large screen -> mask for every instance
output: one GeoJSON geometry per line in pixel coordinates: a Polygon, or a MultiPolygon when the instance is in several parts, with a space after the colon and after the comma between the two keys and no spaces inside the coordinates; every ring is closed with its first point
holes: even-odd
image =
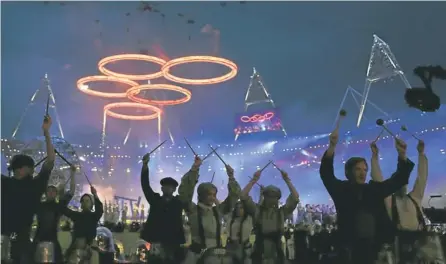
{"type": "Polygon", "coordinates": [[[281,119],[280,118],[279,111],[275,108],[276,109],[271,109],[259,111],[249,111],[236,115],[235,126],[234,130],[235,134],[245,134],[261,132],[270,131],[276,131],[282,129],[281,119]]]}

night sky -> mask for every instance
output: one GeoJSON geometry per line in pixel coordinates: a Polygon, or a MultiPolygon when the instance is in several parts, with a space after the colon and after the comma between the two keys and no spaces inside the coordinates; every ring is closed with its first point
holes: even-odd
{"type": "MultiPolygon", "coordinates": [[[[446,68],[446,2],[182,2],[167,2],[151,3],[151,8],[143,10],[140,2],[1,2],[1,47],[1,138],[9,138],[34,92],[43,85],[41,81],[46,72],[50,79],[65,136],[68,142],[96,146],[100,145],[104,105],[120,100],[106,100],[81,93],[76,87],[77,79],[91,75],[98,75],[97,62],[106,56],[129,53],[144,53],[168,60],[184,56],[199,55],[219,56],[234,61],[238,66],[238,76],[222,84],[201,86],[179,85],[192,91],[192,100],[185,104],[164,108],[161,140],[172,138],[180,145],[184,136],[194,141],[213,139],[215,143],[229,144],[233,141],[236,116],[244,111],[244,100],[254,66],[258,70],[279,111],[284,126],[290,136],[326,135],[316,144],[325,144],[346,88],[351,86],[362,94],[373,40],[374,33],[388,44],[411,85],[420,88],[421,82],[412,72],[418,65],[440,65],[446,68]]],[[[158,143],[152,140],[157,138],[157,121],[134,122],[107,118],[107,144],[121,144],[131,126],[130,140],[134,143],[145,142],[146,148],[132,147],[130,152],[122,151],[133,158],[115,163],[117,175],[103,181],[91,171],[87,172],[97,187],[119,190],[119,195],[135,195],[139,187],[137,158],[158,143]],[[122,177],[126,170],[132,177],[122,177]]],[[[369,99],[388,113],[402,113],[406,116],[421,116],[417,110],[409,109],[404,101],[405,85],[398,76],[372,85],[369,99]]],[[[295,177],[293,181],[306,202],[327,202],[329,198],[317,175],[318,163],[308,169],[291,169],[293,162],[285,158],[293,154],[277,149],[285,159],[283,164],[295,177]]],[[[444,164],[444,143],[436,133],[421,136],[426,139],[431,165],[428,192],[442,193],[445,189],[443,168],[434,164],[444,164]]],[[[47,98],[46,91],[42,90],[29,110],[16,137],[27,142],[41,135],[40,128],[47,98]]],[[[189,78],[216,77],[228,71],[223,66],[201,63],[175,67],[171,72],[178,76],[189,78]]],[[[365,133],[367,124],[360,130],[354,130],[359,109],[352,98],[348,97],[344,106],[348,114],[341,131],[351,130],[355,140],[376,137],[374,128],[365,133]]],[[[166,158],[151,166],[166,169],[153,176],[154,182],[169,173],[178,179],[192,158],[166,158]],[[186,165],[174,171],[180,160],[186,165]]],[[[110,69],[124,73],[142,74],[159,71],[159,66],[149,63],[128,61],[109,65],[110,69]]],[[[227,157],[238,172],[242,186],[249,180],[242,175],[255,168],[246,168],[246,172],[240,172],[240,163],[264,164],[261,156],[247,155],[243,161],[237,156],[227,157]]],[[[382,162],[384,171],[389,174],[394,168],[394,154],[391,139],[380,143],[386,158],[382,162]]],[[[444,126],[446,120],[432,121],[444,118],[444,114],[428,114],[429,123],[407,124],[418,131],[444,126]]],[[[121,92],[129,87],[110,83],[91,83],[89,87],[102,91],[121,92]]],[[[211,159],[204,179],[216,170],[218,183],[226,178],[219,160],[211,159]]],[[[369,144],[358,144],[348,148],[348,155],[369,155],[369,144]]],[[[434,80],[433,86],[436,93],[446,100],[446,82],[434,80]]],[[[164,99],[179,98],[178,94],[161,91],[151,91],[148,96],[164,99]]],[[[271,168],[262,179],[261,184],[273,183],[285,188],[274,176],[275,171],[271,168]]],[[[367,105],[365,122],[373,122],[382,113],[367,105]]],[[[415,157],[415,140],[406,137],[410,146],[409,156],[415,157]]],[[[53,134],[58,135],[56,116],[51,108],[50,114],[53,118],[53,134]]],[[[177,155],[191,155],[184,145],[182,150],[172,151],[177,155]]],[[[342,178],[342,163],[336,160],[337,176],[342,178]]],[[[265,135],[258,135],[258,145],[270,141],[265,135]]],[[[323,149],[305,149],[314,155],[321,156],[323,149]]],[[[296,141],[290,140],[282,148],[292,148],[296,141]]],[[[160,77],[151,83],[170,83],[160,77]]],[[[225,147],[222,152],[243,152],[225,147]]],[[[246,153],[254,151],[244,146],[246,153]]]]}
{"type": "MultiPolygon", "coordinates": [[[[212,139],[223,144],[232,141],[235,116],[244,111],[244,98],[254,66],[259,72],[281,115],[283,124],[290,136],[329,134],[345,89],[350,86],[362,93],[374,34],[388,43],[411,85],[419,88],[422,84],[413,74],[413,69],[420,65],[440,65],[446,68],[446,2],[244,2],[160,2],[152,5],[151,10],[143,11],[139,2],[1,2],[2,43],[1,48],[1,126],[2,139],[10,137],[33,93],[41,86],[41,78],[48,72],[65,136],[70,143],[100,145],[104,105],[112,101],[86,95],[76,89],[76,81],[85,76],[98,75],[97,62],[104,57],[117,54],[144,52],[167,60],[184,56],[207,55],[223,57],[233,61],[238,65],[239,72],[235,78],[222,84],[202,86],[181,85],[192,91],[192,100],[185,104],[165,108],[161,139],[168,139],[170,133],[178,143],[183,137],[212,139]]],[[[369,99],[389,113],[418,112],[407,107],[404,98],[405,85],[398,76],[373,84],[369,99]]],[[[157,145],[150,141],[156,134],[157,121],[133,122],[108,118],[107,123],[108,144],[121,144],[131,126],[131,141],[146,140],[151,147],[157,145]]],[[[30,108],[16,137],[26,141],[40,135],[47,94],[44,90],[30,108]]],[[[296,183],[304,197],[320,196],[319,201],[325,202],[329,198],[317,176],[317,170],[307,170],[296,183]]],[[[193,64],[176,67],[172,72],[181,77],[198,78],[219,76],[227,71],[221,66],[202,64],[193,64]]],[[[157,72],[160,67],[150,63],[134,62],[120,62],[109,67],[124,73],[140,74],[157,72]]],[[[358,109],[352,97],[348,97],[343,107],[349,112],[342,129],[352,129],[357,121],[358,109]]],[[[128,87],[105,83],[94,83],[89,86],[100,91],[122,91],[128,87]]],[[[431,140],[432,162],[444,160],[444,155],[439,155],[440,139],[431,140]]],[[[434,81],[434,91],[446,100],[446,82],[434,81]]],[[[176,93],[155,91],[149,95],[164,99],[178,98],[176,93]]],[[[365,115],[372,122],[380,113],[368,105],[365,115]]],[[[431,188],[438,185],[442,172],[432,175],[431,188]]],[[[364,145],[355,152],[369,153],[368,146],[364,145]]],[[[389,154],[389,166],[394,166],[393,149],[389,154]]],[[[146,149],[135,150],[131,155],[142,155],[146,149]]],[[[160,77],[151,83],[169,83],[160,77]]],[[[222,166],[218,160],[213,160],[214,167],[222,166]]],[[[166,159],[166,167],[171,166],[173,161],[166,159]]],[[[139,181],[128,179],[138,187],[139,181]]],[[[412,152],[416,143],[410,140],[412,152]]],[[[141,165],[134,163],[131,171],[141,165]]],[[[57,135],[56,123],[52,132],[57,135]]],[[[50,110],[55,124],[55,114],[50,110]]],[[[394,148],[389,140],[388,148],[394,148]]],[[[363,140],[367,135],[357,136],[363,140]]]]}
{"type": "MultiPolygon", "coordinates": [[[[374,33],[389,44],[412,85],[421,85],[411,72],[415,66],[429,64],[446,66],[446,2],[280,2],[276,3],[258,2],[227,2],[225,6],[217,2],[160,2],[150,11],[141,12],[139,2],[49,2],[1,2],[2,37],[1,100],[2,137],[6,138],[10,136],[31,96],[41,84],[40,80],[45,73],[49,74],[63,128],[67,138],[74,142],[89,140],[99,143],[102,119],[102,111],[105,101],[83,94],[76,89],[76,80],[82,77],[99,74],[96,65],[102,57],[123,53],[138,53],[142,50],[148,50],[150,54],[170,58],[192,55],[211,55],[224,57],[237,63],[239,72],[236,78],[222,84],[198,87],[183,86],[193,91],[192,100],[187,104],[166,108],[164,131],[170,130],[174,137],[198,135],[203,129],[208,137],[233,138],[234,116],[244,110],[244,98],[253,66],[259,71],[268,89],[280,110],[284,125],[291,135],[326,133],[331,126],[345,89],[349,85],[362,92],[374,33]]],[[[388,112],[405,110],[406,106],[403,97],[405,86],[398,77],[389,82],[374,84],[369,98],[388,112]]],[[[45,93],[30,111],[17,137],[33,137],[38,135],[46,97],[45,93]]],[[[225,71],[222,67],[199,64],[178,67],[173,73],[188,77],[216,76],[225,71]]],[[[153,72],[158,70],[157,66],[133,62],[123,62],[118,69],[134,73],[153,72]]],[[[129,122],[113,119],[108,133],[125,136],[129,122]]],[[[345,102],[350,115],[348,123],[353,126],[357,116],[357,108],[352,100],[345,102]]],[[[438,82],[436,92],[446,98],[445,84],[438,82]]],[[[106,90],[120,89],[113,86],[98,85],[97,89],[106,90]]],[[[145,125],[156,127],[156,121],[145,125]]],[[[173,94],[159,94],[170,98],[173,94]]]]}

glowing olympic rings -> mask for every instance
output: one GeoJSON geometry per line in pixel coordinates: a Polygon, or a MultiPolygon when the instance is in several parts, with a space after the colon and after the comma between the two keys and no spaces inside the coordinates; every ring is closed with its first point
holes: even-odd
{"type": "Polygon", "coordinates": [[[266,120],[269,120],[273,118],[275,114],[272,112],[268,112],[263,115],[259,114],[256,114],[250,117],[248,116],[243,116],[239,119],[243,122],[246,123],[252,122],[253,123],[258,122],[262,122],[266,120]]]}
{"type": "Polygon", "coordinates": [[[178,83],[192,85],[206,85],[220,83],[234,78],[237,74],[238,69],[235,63],[229,60],[222,58],[210,56],[188,56],[175,59],[169,61],[163,66],[161,70],[163,74],[165,79],[178,83]],[[175,66],[183,64],[194,63],[198,62],[213,63],[223,65],[230,68],[230,72],[222,76],[213,78],[205,79],[189,79],[177,77],[171,74],[170,73],[170,69],[175,66]]]}
{"type": "Polygon", "coordinates": [[[116,93],[102,92],[91,90],[86,83],[91,82],[103,81],[114,82],[125,84],[129,85],[129,86],[133,87],[138,85],[138,83],[131,80],[109,76],[102,76],[98,75],[100,76],[90,76],[82,78],[77,81],[77,87],[80,91],[89,95],[100,97],[109,98],[126,98],[126,92],[120,93],[116,93]]]}
{"type": "Polygon", "coordinates": [[[158,78],[163,76],[163,72],[161,71],[155,73],[149,74],[139,75],[125,74],[114,72],[106,68],[105,66],[110,63],[119,61],[130,60],[136,60],[141,61],[152,62],[161,66],[164,66],[166,63],[166,61],[160,58],[152,56],[139,54],[122,54],[116,55],[111,56],[101,59],[98,63],[98,67],[99,71],[105,75],[121,78],[125,78],[131,80],[149,80],[158,78]]]}
{"type": "Polygon", "coordinates": [[[146,104],[165,105],[175,105],[182,104],[188,102],[191,98],[192,93],[188,90],[178,86],[166,84],[147,84],[135,86],[127,90],[127,98],[132,101],[138,103],[146,104]],[[166,90],[175,91],[183,94],[184,97],[174,100],[158,100],[146,99],[135,96],[142,90],[166,90]]]}
{"type": "Polygon", "coordinates": [[[159,108],[152,105],[141,104],[137,103],[129,102],[119,102],[117,103],[112,103],[104,106],[104,114],[115,118],[129,120],[134,120],[138,121],[149,120],[155,119],[160,117],[162,110],[159,108]],[[133,108],[146,109],[154,111],[154,113],[149,115],[143,115],[139,116],[131,115],[119,114],[111,111],[112,109],[116,109],[117,108],[133,108]]]}

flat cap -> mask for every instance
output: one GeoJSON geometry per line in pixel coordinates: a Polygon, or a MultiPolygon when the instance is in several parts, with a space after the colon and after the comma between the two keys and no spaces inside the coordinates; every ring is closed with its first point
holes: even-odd
{"type": "Polygon", "coordinates": [[[174,179],[170,177],[162,178],[160,182],[161,186],[172,186],[176,188],[179,185],[178,182],[174,179]]]}

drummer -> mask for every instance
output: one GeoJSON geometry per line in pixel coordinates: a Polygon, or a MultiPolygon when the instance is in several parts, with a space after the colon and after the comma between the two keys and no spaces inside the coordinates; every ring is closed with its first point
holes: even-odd
{"type": "Polygon", "coordinates": [[[88,194],[84,194],[80,199],[82,212],[74,211],[68,208],[64,209],[64,214],[72,220],[74,224],[71,244],[66,253],[67,264],[75,263],[79,263],[79,258],[88,263],[92,257],[92,252],[91,247],[96,235],[98,222],[103,214],[103,205],[99,199],[96,189],[91,185],[91,191],[92,195],[88,194]],[[93,212],[93,201],[95,209],[93,212]]]}
{"type": "Polygon", "coordinates": [[[237,263],[246,264],[250,264],[251,260],[250,256],[251,250],[250,236],[253,228],[253,221],[251,216],[246,213],[244,206],[242,202],[237,202],[229,222],[228,229],[228,241],[226,247],[234,251],[235,253],[235,258],[237,259],[237,263]]]}
{"type": "Polygon", "coordinates": [[[253,185],[257,183],[261,175],[261,171],[257,171],[252,179],[243,190],[240,198],[244,204],[247,213],[253,217],[255,223],[256,237],[252,259],[253,263],[264,264],[282,264],[286,262],[282,246],[282,238],[284,231],[284,221],[285,217],[293,212],[299,202],[299,196],[288,175],[285,171],[280,170],[282,177],[290,190],[290,194],[285,204],[280,208],[278,203],[281,197],[281,189],[271,185],[264,188],[262,195],[264,200],[260,205],[255,204],[249,195],[253,185]]]}
{"type": "Polygon", "coordinates": [[[39,242],[50,242],[54,247],[54,256],[55,258],[53,263],[63,263],[63,257],[60,245],[58,241],[57,234],[59,220],[63,212],[73,197],[75,189],[75,177],[76,167],[72,166],[70,169],[70,191],[65,193],[64,189],[65,185],[61,186],[60,190],[55,186],[51,185],[47,187],[46,195],[46,199],[39,204],[37,212],[37,225],[36,234],[33,242],[35,251],[34,256],[36,263],[42,263],[42,257],[44,257],[46,263],[48,263],[47,254],[45,251],[49,248],[39,248],[39,242]],[[60,200],[56,199],[59,193],[60,200]]]}
{"type": "Polygon", "coordinates": [[[190,171],[183,176],[179,188],[179,198],[184,202],[191,229],[191,237],[192,243],[186,256],[184,264],[196,264],[203,250],[209,248],[222,248],[222,243],[221,239],[222,229],[221,223],[224,215],[230,213],[238,199],[240,192],[240,187],[234,177],[234,171],[230,166],[226,166],[226,171],[229,179],[228,186],[228,197],[220,204],[216,198],[217,192],[217,187],[210,182],[202,183],[198,186],[197,192],[198,196],[198,203],[194,204],[192,201],[195,187],[198,181],[199,171],[202,161],[197,155],[190,171]]]}
{"type": "Polygon", "coordinates": [[[141,172],[141,186],[144,194],[151,208],[146,221],[139,237],[152,244],[151,245],[152,249],[149,253],[153,253],[148,259],[148,263],[154,262],[163,264],[170,263],[178,263],[182,260],[184,256],[181,244],[185,244],[185,239],[183,227],[183,219],[182,215],[183,209],[183,205],[181,201],[178,197],[173,195],[178,185],[177,181],[170,177],[163,178],[160,182],[163,195],[156,193],[150,184],[149,175],[149,168],[148,164],[150,159],[150,153],[143,156],[143,164],[141,172]]]}
{"type": "Polygon", "coordinates": [[[51,120],[50,116],[45,116],[42,127],[46,144],[47,156],[38,175],[33,178],[35,163],[32,157],[22,154],[15,155],[10,162],[9,170],[13,173],[12,177],[1,176],[1,211],[2,215],[1,220],[2,250],[2,261],[11,258],[16,262],[27,261],[30,256],[30,235],[33,218],[35,212],[39,201],[47,186],[54,165],[55,157],[55,153],[50,134],[51,120]],[[7,250],[8,246],[4,244],[9,240],[10,236],[14,236],[15,241],[12,245],[11,251],[7,250]],[[11,252],[11,257],[4,256],[5,252],[8,256],[11,252]]]}
{"type": "MultiPolygon", "coordinates": [[[[418,163],[417,178],[411,192],[407,193],[407,184],[405,185],[393,195],[386,198],[385,200],[385,204],[389,217],[398,224],[397,228],[401,230],[412,231],[416,231],[421,230],[424,224],[424,218],[419,213],[421,210],[421,203],[423,199],[428,177],[428,161],[424,151],[425,145],[423,141],[419,140],[417,147],[418,153],[418,163]],[[396,212],[392,212],[392,208],[396,208],[396,212]],[[395,207],[393,204],[395,201],[395,207]]],[[[379,163],[378,148],[374,141],[371,145],[373,154],[371,161],[371,175],[373,180],[379,182],[383,182],[383,177],[379,163]]]]}

